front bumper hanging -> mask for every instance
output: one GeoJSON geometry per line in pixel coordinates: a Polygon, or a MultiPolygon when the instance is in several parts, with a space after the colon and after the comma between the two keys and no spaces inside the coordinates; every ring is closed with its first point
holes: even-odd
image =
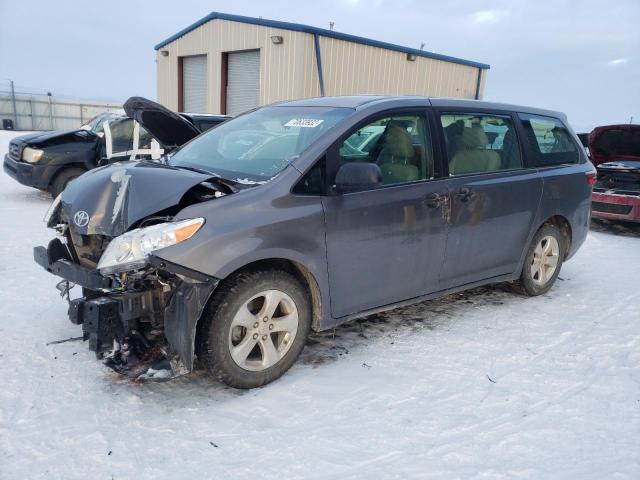
{"type": "Polygon", "coordinates": [[[141,322],[157,326],[171,348],[178,356],[188,371],[193,369],[195,357],[195,339],[197,323],[207,303],[219,280],[153,256],[149,262],[151,267],[174,275],[175,282],[139,291],[121,291],[111,278],[103,276],[97,271],[78,264],[72,261],[64,244],[58,239],[53,239],[46,248],[41,246],[34,248],[34,260],[49,272],[71,283],[82,286],[89,291],[86,296],[70,301],[68,313],[71,322],[83,327],[83,338],[89,341],[89,348],[96,353],[97,358],[103,358],[104,354],[112,350],[116,342],[136,336],[144,340],[139,334],[141,330],[141,322]]]}

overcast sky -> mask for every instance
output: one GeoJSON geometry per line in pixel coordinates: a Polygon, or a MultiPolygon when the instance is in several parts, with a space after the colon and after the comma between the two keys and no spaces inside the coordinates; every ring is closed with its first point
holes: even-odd
{"type": "Polygon", "coordinates": [[[55,95],[122,101],[133,94],[156,98],[155,44],[213,11],[301,23],[327,28],[331,20],[338,31],[418,48],[423,41],[427,50],[490,64],[484,99],[555,109],[566,112],[575,130],[584,131],[597,125],[640,121],[640,0],[599,1],[421,0],[275,0],[196,1],[192,0],[132,1],[109,0],[103,1],[0,0],[0,90],[5,90],[8,79],[12,79],[19,90],[51,91],[55,95]]]}

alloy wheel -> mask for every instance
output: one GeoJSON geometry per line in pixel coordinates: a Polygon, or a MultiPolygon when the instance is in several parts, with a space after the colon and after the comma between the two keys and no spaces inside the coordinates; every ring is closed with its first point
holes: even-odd
{"type": "Polygon", "coordinates": [[[283,358],[291,347],[298,330],[298,310],[292,298],[284,292],[277,290],[266,290],[255,295],[245,302],[238,310],[233,318],[229,332],[228,346],[232,358],[239,367],[251,371],[260,371],[270,368],[283,358]]]}
{"type": "Polygon", "coordinates": [[[539,242],[534,251],[533,257],[530,268],[531,277],[534,283],[539,286],[545,285],[553,276],[557,268],[559,257],[559,245],[557,239],[553,236],[549,235],[542,238],[539,242]]]}

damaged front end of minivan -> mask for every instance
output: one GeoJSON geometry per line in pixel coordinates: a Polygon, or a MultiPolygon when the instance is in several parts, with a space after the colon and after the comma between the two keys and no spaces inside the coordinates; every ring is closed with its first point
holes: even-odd
{"type": "Polygon", "coordinates": [[[59,288],[69,301],[68,315],[72,323],[82,326],[82,335],[96,355],[117,371],[135,376],[146,371],[146,366],[161,358],[169,359],[174,372],[192,371],[195,357],[194,347],[196,324],[217,284],[218,279],[162,259],[162,250],[187,240],[196,234],[205,222],[203,218],[175,220],[176,214],[191,204],[212,201],[236,191],[233,185],[209,174],[177,168],[156,162],[120,163],[91,171],[70,186],[55,200],[45,218],[47,226],[55,230],[57,235],[46,247],[40,246],[34,249],[34,260],[49,272],[62,278],[59,288]],[[70,299],[69,290],[74,285],[82,287],[82,297],[70,299]]]}

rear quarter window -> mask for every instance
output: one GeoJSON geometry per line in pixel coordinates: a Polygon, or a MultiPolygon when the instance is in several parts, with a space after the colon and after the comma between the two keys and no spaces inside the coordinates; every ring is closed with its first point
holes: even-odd
{"type": "Polygon", "coordinates": [[[580,158],[578,148],[569,131],[560,120],[552,117],[541,116],[525,114],[518,114],[525,131],[527,139],[533,153],[533,162],[534,166],[549,166],[578,163],[580,158]]]}

